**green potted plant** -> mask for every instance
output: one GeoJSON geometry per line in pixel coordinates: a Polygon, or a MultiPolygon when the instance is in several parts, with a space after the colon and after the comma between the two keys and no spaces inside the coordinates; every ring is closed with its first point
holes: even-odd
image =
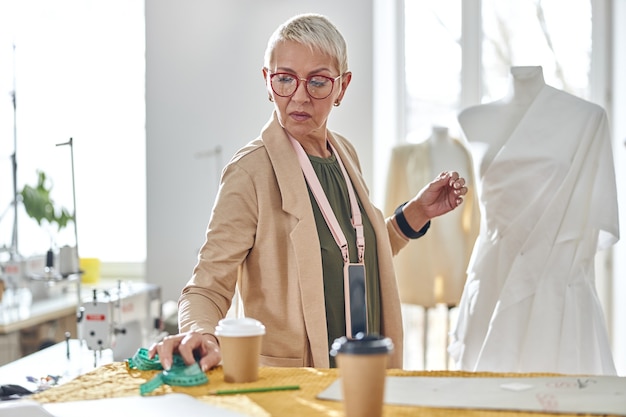
{"type": "Polygon", "coordinates": [[[57,208],[50,196],[52,188],[52,182],[42,170],[37,170],[38,180],[36,186],[25,185],[20,193],[21,197],[26,213],[32,218],[41,226],[44,219],[51,225],[56,224],[57,232],[66,227],[69,221],[73,221],[73,216],[63,207],[57,208]]]}

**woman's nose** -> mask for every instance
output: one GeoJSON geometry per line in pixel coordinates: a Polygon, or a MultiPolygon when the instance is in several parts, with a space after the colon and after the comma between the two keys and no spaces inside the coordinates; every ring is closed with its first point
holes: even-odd
{"type": "Polygon", "coordinates": [[[299,102],[305,102],[309,100],[310,98],[308,92],[306,88],[306,82],[308,82],[304,79],[300,79],[292,98],[298,101],[299,102]]]}

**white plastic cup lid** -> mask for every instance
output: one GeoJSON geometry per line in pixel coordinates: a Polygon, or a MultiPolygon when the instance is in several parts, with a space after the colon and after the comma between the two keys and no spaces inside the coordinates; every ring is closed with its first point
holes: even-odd
{"type": "Polygon", "coordinates": [[[265,326],[258,320],[251,318],[227,318],[219,321],[218,326],[216,326],[215,333],[216,336],[223,336],[238,337],[262,335],[265,335],[265,326]]]}

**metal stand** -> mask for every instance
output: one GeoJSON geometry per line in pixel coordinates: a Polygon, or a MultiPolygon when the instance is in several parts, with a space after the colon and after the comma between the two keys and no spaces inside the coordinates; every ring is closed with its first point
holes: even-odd
{"type": "Polygon", "coordinates": [[[423,369],[427,371],[428,355],[428,335],[429,307],[423,307],[423,369]]]}
{"type": "Polygon", "coordinates": [[[12,232],[11,244],[9,248],[4,247],[2,251],[9,252],[9,261],[19,262],[20,260],[18,245],[18,200],[17,177],[17,133],[16,100],[16,88],[15,65],[15,43],[13,46],[13,89],[10,93],[12,99],[13,113],[13,152],[11,156],[12,174],[13,199],[5,211],[0,217],[0,221],[13,205],[13,212],[14,214],[12,232]]]}
{"type": "Polygon", "coordinates": [[[72,183],[73,205],[73,219],[75,235],[76,256],[79,260],[79,255],[78,248],[79,250],[78,239],[77,223],[76,204],[75,179],[74,163],[73,142],[73,138],[70,138],[68,142],[62,143],[57,144],[56,146],[62,146],[69,145],[71,154],[71,167],[72,183]]]}
{"type": "MultiPolygon", "coordinates": [[[[68,142],[60,143],[55,146],[63,146],[70,145],[71,169],[72,183],[73,205],[73,220],[74,226],[75,240],[76,254],[77,264],[79,264],[80,257],[79,250],[77,224],[76,199],[75,182],[74,157],[73,147],[73,138],[70,137],[68,142]]],[[[78,273],[77,288],[77,295],[78,299],[76,316],[77,318],[77,323],[82,319],[81,304],[82,304],[81,295],[81,285],[82,271],[75,271],[78,273]]]]}

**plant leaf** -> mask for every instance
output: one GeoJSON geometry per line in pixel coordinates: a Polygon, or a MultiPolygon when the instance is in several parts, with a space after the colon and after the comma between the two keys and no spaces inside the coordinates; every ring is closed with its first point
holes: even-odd
{"type": "Polygon", "coordinates": [[[56,212],[54,202],[50,197],[52,186],[51,182],[47,180],[46,174],[42,171],[38,171],[38,181],[36,186],[25,185],[20,194],[27,214],[36,221],[41,226],[44,219],[51,224],[56,223],[58,231],[66,227],[69,221],[73,221],[73,217],[65,208],[60,207],[58,216],[56,212]]]}

